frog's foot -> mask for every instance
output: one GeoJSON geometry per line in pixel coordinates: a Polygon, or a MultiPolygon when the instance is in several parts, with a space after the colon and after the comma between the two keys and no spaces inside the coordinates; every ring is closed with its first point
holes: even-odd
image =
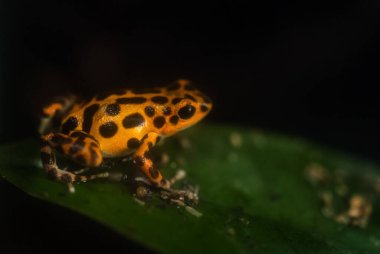
{"type": "Polygon", "coordinates": [[[91,169],[87,167],[85,168],[84,168],[74,171],[72,171],[73,174],[78,175],[79,175],[87,172],[91,169]]]}
{"type": "Polygon", "coordinates": [[[183,170],[178,170],[176,173],[176,175],[170,179],[162,179],[157,185],[157,187],[162,189],[165,190],[171,191],[172,190],[171,186],[175,183],[179,181],[184,179],[186,176],[186,172],[183,170]]]}
{"type": "Polygon", "coordinates": [[[76,176],[76,180],[82,182],[84,182],[100,178],[108,178],[112,175],[108,172],[102,172],[94,174],[85,175],[81,175],[81,174],[86,173],[92,169],[90,168],[81,168],[83,169],[78,169],[80,170],[69,172],[76,176]]]}
{"type": "Polygon", "coordinates": [[[182,169],[179,170],[178,169],[175,175],[175,176],[170,179],[169,178],[170,185],[172,185],[176,182],[183,180],[186,176],[186,171],[182,169]]]}
{"type": "Polygon", "coordinates": [[[57,180],[61,182],[71,184],[75,182],[84,182],[98,178],[108,177],[108,172],[104,173],[89,175],[79,175],[92,168],[100,165],[102,161],[102,157],[99,146],[94,139],[85,133],[76,131],[68,135],[57,133],[51,133],[41,137],[42,144],[41,145],[41,157],[44,169],[47,173],[51,175],[57,180]],[[75,172],[70,172],[59,168],[56,163],[54,149],[55,149],[66,155],[70,159],[76,161],[86,167],[75,172]]]}
{"type": "Polygon", "coordinates": [[[61,182],[66,183],[72,183],[76,181],[80,181],[85,179],[72,173],[61,169],[57,166],[54,152],[51,146],[46,144],[42,146],[41,151],[41,158],[45,171],[55,179],[61,182]]]}
{"type": "Polygon", "coordinates": [[[106,172],[83,176],[85,175],[78,175],[81,173],[86,172],[82,170],[79,170],[75,172],[70,172],[63,169],[58,168],[54,160],[54,154],[49,152],[47,148],[41,150],[41,157],[46,159],[48,161],[53,163],[44,164],[44,167],[47,173],[51,176],[56,180],[67,184],[68,190],[71,193],[75,193],[75,188],[73,184],[76,182],[87,182],[87,181],[96,179],[101,178],[108,178],[109,176],[108,172],[106,172]]]}
{"type": "MultiPolygon", "coordinates": [[[[74,181],[85,182],[96,179],[103,178],[109,178],[109,173],[107,172],[103,172],[101,173],[84,176],[74,175],[76,176],[75,178],[76,180],[74,181]]],[[[67,182],[67,186],[70,193],[75,193],[75,188],[73,184],[73,182],[69,182],[68,184],[67,182]]]]}
{"type": "Polygon", "coordinates": [[[74,161],[87,168],[92,168],[97,167],[101,164],[103,159],[101,151],[98,142],[91,136],[83,132],[79,131],[73,131],[69,135],[61,133],[50,133],[41,137],[42,144],[41,145],[41,155],[43,164],[45,169],[49,170],[49,165],[55,165],[55,161],[54,150],[56,150],[64,155],[71,160],[74,161]]]}
{"type": "Polygon", "coordinates": [[[185,207],[188,206],[197,205],[199,200],[199,198],[198,194],[199,190],[198,187],[195,187],[189,186],[186,188],[181,190],[177,189],[170,189],[166,190],[166,189],[161,191],[161,198],[175,204],[180,205],[185,207]]]}
{"type": "Polygon", "coordinates": [[[161,182],[157,184],[157,187],[165,190],[171,190],[171,185],[172,185],[170,181],[170,180],[163,179],[160,181],[161,182]]]}
{"type": "MultiPolygon", "coordinates": [[[[175,182],[184,178],[185,174],[184,170],[179,170],[175,176],[171,179],[166,181],[167,185],[163,187],[159,187],[159,197],[164,200],[172,204],[179,206],[184,207],[186,211],[196,217],[202,216],[203,215],[192,206],[199,204],[198,203],[199,199],[198,194],[199,190],[198,187],[188,186],[184,189],[175,189],[171,188],[170,184],[175,182]]],[[[136,201],[140,204],[145,204],[144,201],[152,192],[147,186],[154,186],[149,180],[144,177],[136,177],[134,180],[141,183],[136,189],[135,193],[136,201]]]]}
{"type": "Polygon", "coordinates": [[[185,186],[187,187],[183,189],[173,189],[171,186],[175,183],[182,180],[186,177],[186,172],[183,170],[178,170],[175,175],[175,176],[168,180],[164,180],[166,185],[160,186],[161,190],[161,198],[165,200],[167,200],[173,203],[177,203],[180,204],[181,202],[185,204],[189,204],[193,205],[198,203],[198,194],[199,190],[198,187],[189,186],[185,186]]]}

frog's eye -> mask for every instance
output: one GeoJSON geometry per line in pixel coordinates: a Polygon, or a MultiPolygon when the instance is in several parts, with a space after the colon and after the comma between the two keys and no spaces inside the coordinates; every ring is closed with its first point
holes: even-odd
{"type": "Polygon", "coordinates": [[[196,110],[196,108],[190,104],[188,104],[182,107],[178,110],[178,115],[181,119],[185,119],[185,120],[189,119],[195,114],[196,110]]]}

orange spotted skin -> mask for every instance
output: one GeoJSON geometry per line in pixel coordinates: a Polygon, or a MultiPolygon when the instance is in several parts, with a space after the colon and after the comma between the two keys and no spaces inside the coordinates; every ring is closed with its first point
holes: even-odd
{"type": "MultiPolygon", "coordinates": [[[[42,136],[44,144],[41,149],[41,154],[44,166],[47,171],[55,171],[59,170],[51,160],[47,146],[61,152],[86,167],[95,167],[100,165],[104,157],[119,157],[132,154],[134,160],[151,182],[162,187],[168,187],[168,181],[164,180],[160,173],[146,153],[156,144],[161,137],[167,137],[195,124],[205,117],[211,111],[212,103],[208,97],[192,86],[191,82],[187,80],[177,80],[168,86],[161,88],[148,89],[139,91],[131,89],[112,93],[99,95],[88,102],[80,105],[75,104],[71,105],[70,110],[63,115],[59,133],[49,133],[42,136]]],[[[51,103],[51,109],[45,107],[44,111],[51,112],[61,107],[51,103]]],[[[70,181],[81,180],[78,176],[69,174],[70,181]]],[[[63,176],[67,173],[59,171],[63,176]]]]}

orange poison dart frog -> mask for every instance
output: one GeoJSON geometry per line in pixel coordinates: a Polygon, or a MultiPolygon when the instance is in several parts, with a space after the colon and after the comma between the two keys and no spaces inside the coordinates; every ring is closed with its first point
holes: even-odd
{"type": "Polygon", "coordinates": [[[100,177],[108,177],[108,173],[93,175],[83,175],[83,169],[76,172],[61,169],[57,166],[54,151],[58,151],[71,160],[76,162],[88,169],[99,167],[102,163],[103,158],[112,158],[132,155],[133,161],[140,169],[153,185],[166,189],[170,188],[170,181],[164,178],[147,154],[152,147],[156,145],[162,137],[167,137],[195,124],[207,115],[213,106],[208,97],[192,86],[191,82],[187,80],[178,80],[166,87],[142,90],[123,90],[115,93],[101,94],[87,102],[77,102],[75,97],[69,97],[53,103],[43,108],[43,116],[40,128],[42,142],[41,151],[41,159],[45,170],[57,180],[65,183],[84,182],[100,177]],[[54,130],[53,125],[59,119],[59,130],[54,130]]]}

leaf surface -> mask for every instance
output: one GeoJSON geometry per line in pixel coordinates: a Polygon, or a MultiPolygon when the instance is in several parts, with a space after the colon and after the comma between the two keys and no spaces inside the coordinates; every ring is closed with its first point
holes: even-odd
{"type": "MultiPolygon", "coordinates": [[[[196,209],[204,215],[197,217],[188,212],[182,207],[175,206],[157,198],[142,205],[135,201],[126,182],[94,181],[75,185],[76,193],[70,195],[65,185],[52,180],[44,173],[40,163],[38,141],[30,140],[0,146],[0,175],[7,180],[30,195],[62,206],[87,216],[98,222],[106,225],[128,238],[150,249],[165,253],[339,253],[380,253],[380,218],[376,204],[377,196],[372,195],[374,204],[374,213],[367,227],[362,229],[340,224],[322,214],[319,193],[321,189],[312,186],[305,178],[305,170],[310,164],[317,163],[326,167],[331,173],[338,169],[356,176],[368,175],[374,178],[378,177],[379,167],[371,162],[359,160],[317,146],[302,140],[233,126],[215,125],[198,125],[181,133],[179,138],[175,136],[167,139],[157,150],[168,154],[169,162],[160,166],[165,177],[173,176],[180,167],[187,172],[186,182],[200,186],[200,201],[196,209]]],[[[348,185],[350,192],[360,191],[360,184],[348,185]]],[[[334,188],[334,184],[323,188],[334,188]]]]}

